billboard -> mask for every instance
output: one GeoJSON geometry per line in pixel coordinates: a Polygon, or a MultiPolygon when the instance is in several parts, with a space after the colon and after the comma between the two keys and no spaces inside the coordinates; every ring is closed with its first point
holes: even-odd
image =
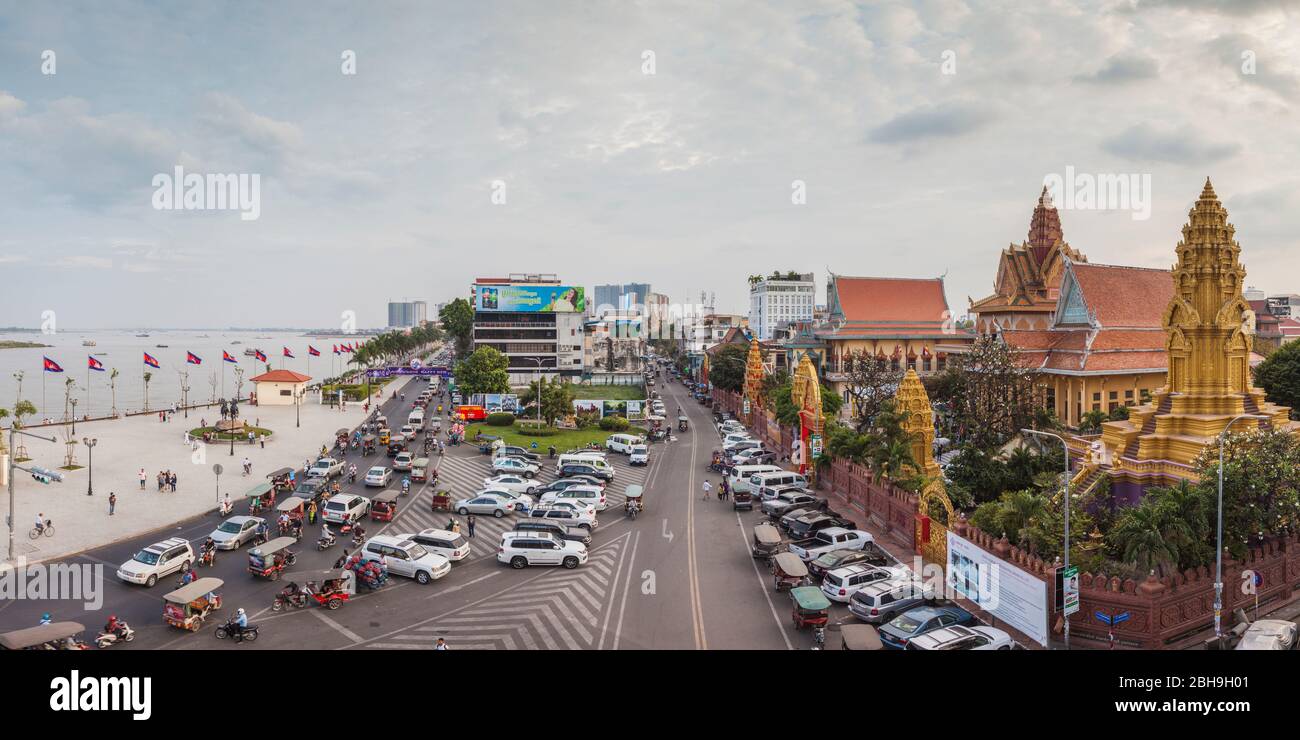
{"type": "Polygon", "coordinates": [[[475,289],[475,310],[482,312],[585,312],[585,296],[583,287],[551,285],[478,285],[475,289]]]}
{"type": "Polygon", "coordinates": [[[998,558],[967,540],[949,531],[947,535],[947,586],[1046,647],[1048,640],[1048,607],[1046,582],[998,558]]]}
{"type": "Polygon", "coordinates": [[[470,403],[484,407],[488,413],[506,412],[511,413],[518,413],[519,407],[517,395],[513,394],[473,394],[470,398],[470,403]]]}

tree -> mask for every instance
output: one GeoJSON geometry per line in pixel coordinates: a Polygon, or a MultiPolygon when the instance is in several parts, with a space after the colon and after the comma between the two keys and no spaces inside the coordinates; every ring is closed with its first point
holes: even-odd
{"type": "Polygon", "coordinates": [[[1291,419],[1300,418],[1300,359],[1300,340],[1285,343],[1254,368],[1254,383],[1265,391],[1268,400],[1280,405],[1291,407],[1291,419]]]}
{"type": "Polygon", "coordinates": [[[854,424],[859,432],[865,432],[886,403],[891,403],[904,374],[903,370],[894,368],[885,358],[861,352],[849,355],[844,361],[846,378],[845,387],[850,397],[854,424]]]}
{"type": "Polygon", "coordinates": [[[537,413],[536,405],[540,386],[541,408],[541,418],[548,425],[553,425],[558,420],[566,417],[573,413],[573,401],[577,393],[570,383],[559,381],[548,382],[543,377],[530,383],[529,387],[520,396],[520,401],[527,407],[533,407],[532,411],[521,415],[526,416],[537,413]]]}
{"type": "Polygon", "coordinates": [[[1093,434],[1101,432],[1101,426],[1108,418],[1106,412],[1093,409],[1082,414],[1079,427],[1079,431],[1084,434],[1093,434]]]}
{"type": "MultiPolygon", "coordinates": [[[[768,387],[765,380],[764,394],[778,422],[785,426],[798,426],[800,422],[799,413],[801,409],[793,404],[791,398],[793,383],[787,374],[779,373],[768,378],[783,378],[784,382],[768,387]]],[[[837,418],[842,406],[842,400],[828,386],[821,384],[821,393],[823,417],[829,421],[837,418]]]]}
{"type": "Polygon", "coordinates": [[[22,421],[23,417],[37,414],[37,409],[31,401],[23,400],[16,401],[13,411],[13,415],[15,420],[14,424],[21,429],[23,425],[22,421]]]}
{"type": "Polygon", "coordinates": [[[456,382],[462,393],[468,396],[476,394],[505,393],[509,391],[508,358],[496,349],[485,345],[475,350],[471,355],[457,363],[454,372],[456,382]]]}
{"type": "Polygon", "coordinates": [[[1033,422],[1037,405],[1035,390],[1036,372],[1019,364],[1013,352],[1000,338],[979,337],[966,354],[957,355],[952,361],[955,375],[946,381],[951,397],[941,399],[952,412],[961,438],[979,447],[988,449],[1000,446],[1033,422]]]}
{"type": "Polygon", "coordinates": [[[1119,516],[1108,537],[1108,542],[1123,560],[1135,566],[1142,572],[1157,570],[1163,574],[1179,562],[1177,542],[1186,540],[1189,536],[1187,524],[1172,516],[1169,508],[1150,498],[1145,498],[1140,503],[1124,510],[1119,516]]]}
{"type": "MultiPolygon", "coordinates": [[[[1224,544],[1235,557],[1243,557],[1250,546],[1260,544],[1265,538],[1281,536],[1294,531],[1295,523],[1300,520],[1300,438],[1286,430],[1271,428],[1228,434],[1224,441],[1224,510],[1223,514],[1224,544]]],[[[1208,445],[1193,463],[1207,497],[1217,497],[1218,445],[1208,445]]]]}
{"type": "Polygon", "coordinates": [[[152,378],[152,372],[146,372],[143,374],[144,392],[144,410],[149,411],[148,396],[148,390],[149,384],[152,378]]]}
{"type": "Polygon", "coordinates": [[[472,341],[474,314],[473,308],[465,298],[457,298],[446,304],[439,312],[439,317],[443,330],[454,340],[456,347],[456,352],[459,357],[466,357],[469,353],[472,341]]]}
{"type": "Polygon", "coordinates": [[[726,391],[739,393],[743,390],[747,366],[747,359],[749,348],[742,344],[734,343],[722,346],[710,357],[708,377],[711,384],[726,391]]]}

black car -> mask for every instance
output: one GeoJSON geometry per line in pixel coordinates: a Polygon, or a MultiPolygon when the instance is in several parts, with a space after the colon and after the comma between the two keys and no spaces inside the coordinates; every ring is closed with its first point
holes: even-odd
{"type": "Polygon", "coordinates": [[[810,574],[819,579],[828,571],[845,566],[861,563],[881,567],[898,565],[896,561],[874,543],[867,543],[863,550],[835,550],[823,554],[807,564],[810,574]]]}
{"type": "Polygon", "coordinates": [[[813,536],[817,532],[823,529],[834,527],[852,528],[852,522],[829,514],[819,514],[811,516],[807,516],[792,523],[787,531],[793,539],[800,539],[813,536]]]}
{"type": "Polygon", "coordinates": [[[613,474],[599,470],[593,466],[579,463],[572,463],[564,465],[560,468],[559,473],[560,477],[581,476],[593,476],[606,480],[612,480],[613,474]]]}
{"type": "Polygon", "coordinates": [[[407,446],[401,442],[393,442],[388,445],[386,455],[390,458],[394,458],[402,452],[408,450],[407,446]]]}
{"type": "Polygon", "coordinates": [[[563,539],[580,542],[585,545],[591,543],[591,537],[589,532],[581,528],[564,526],[566,525],[552,520],[527,518],[517,521],[513,531],[549,532],[563,539]]]}
{"type": "Polygon", "coordinates": [[[316,477],[303,479],[299,481],[293,492],[293,496],[305,499],[313,502],[320,506],[325,493],[329,490],[329,483],[322,478],[316,477]]]}

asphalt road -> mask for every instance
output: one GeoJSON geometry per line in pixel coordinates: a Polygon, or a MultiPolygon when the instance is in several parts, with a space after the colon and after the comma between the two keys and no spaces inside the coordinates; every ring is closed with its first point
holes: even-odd
{"type": "MultiPolygon", "coordinates": [[[[46,610],[56,619],[83,622],[91,639],[110,613],[128,621],[137,632],[136,641],[111,649],[430,649],[439,636],[456,649],[807,649],[812,638],[791,628],[788,595],[773,593],[769,573],[749,556],[749,530],[760,514],[733,511],[729,502],[700,499],[711,451],[719,445],[709,410],[691,399],[680,384],[664,382],[657,386],[672,417],[679,405],[689,415],[692,428],[672,441],[651,445],[651,465],[632,469],[620,455],[609,455],[618,470],[590,548],[590,561],[574,570],[540,567],[516,571],[495,562],[495,549],[500,533],[510,528],[510,521],[479,517],[471,557],[455,565],[449,575],[424,587],[396,576],[379,592],[361,592],[340,609],[331,612],[315,606],[276,614],[269,610],[273,597],[294,575],[329,568],[342,552],[342,543],[322,553],[313,546],[319,527],[306,527],[297,563],[280,583],[258,579],[245,572],[247,548],[219,553],[216,567],[198,572],[223,578],[224,607],[197,633],[182,632],[161,622],[162,596],[174,587],[174,575],[150,589],[118,582],[115,569],[136,551],[165,537],[180,536],[197,543],[219,523],[215,514],[184,521],[168,529],[69,558],[65,562],[104,565],[103,606],[89,612],[81,602],[12,600],[0,605],[0,631],[32,626],[46,610]],[[258,642],[236,646],[213,638],[211,628],[241,605],[262,629],[258,642]],[[623,491],[629,483],[645,484],[645,510],[635,522],[622,513],[623,491]]],[[[440,488],[450,488],[457,499],[469,495],[488,473],[488,458],[471,445],[451,446],[440,463],[440,488]]],[[[394,522],[365,522],[367,534],[410,532],[447,523],[448,513],[430,511],[431,488],[423,485],[402,501],[394,522]]],[[[382,409],[393,424],[406,417],[414,392],[405,401],[387,400],[382,409]]],[[[382,453],[365,457],[346,455],[361,471],[385,458],[382,453]]],[[[544,460],[543,481],[554,479],[553,462],[544,460]]],[[[362,484],[342,487],[364,493],[362,484]]],[[[261,480],[256,470],[248,485],[261,480]]]]}

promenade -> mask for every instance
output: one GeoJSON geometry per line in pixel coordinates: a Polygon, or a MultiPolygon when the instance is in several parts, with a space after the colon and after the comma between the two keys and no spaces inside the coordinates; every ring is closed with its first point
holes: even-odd
{"type": "MultiPolygon", "coordinates": [[[[64,463],[64,447],[60,427],[31,427],[33,433],[58,438],[56,444],[20,437],[31,460],[22,464],[56,470],[65,476],[62,483],[41,484],[22,471],[15,471],[14,554],[32,563],[73,554],[159,529],[215,509],[221,494],[230,493],[237,514],[248,512],[242,495],[272,471],[284,467],[301,468],[306,458],[315,459],[322,445],[332,446],[336,429],[357,427],[365,416],[362,402],[349,402],[345,411],[311,402],[300,406],[300,426],[296,426],[294,406],[241,406],[241,419],[273,431],[265,446],[236,442],[231,456],[229,442],[187,446],[184,435],[205,417],[210,425],[219,417],[215,408],[190,411],[188,420],[178,411],[168,423],[160,422],[156,414],[77,423],[76,439],[90,437],[99,440],[93,452],[93,497],[86,494],[90,467],[72,471],[57,470],[64,463]],[[56,535],[33,540],[27,537],[39,512],[54,522],[56,535]],[[177,492],[158,492],[156,475],[166,469],[177,474],[177,492]],[[241,463],[246,456],[252,462],[252,475],[243,477],[241,463]],[[115,515],[109,516],[109,492],[117,493],[115,515]],[[217,462],[225,468],[218,480],[212,469],[217,462]],[[143,491],[138,481],[141,467],[147,475],[143,491]]],[[[87,467],[91,456],[84,444],[76,445],[76,463],[87,467]]],[[[405,377],[387,385],[385,392],[401,391],[410,380],[405,377]]],[[[0,556],[7,559],[8,541],[0,556]]],[[[9,502],[0,503],[7,513],[9,502]]]]}

